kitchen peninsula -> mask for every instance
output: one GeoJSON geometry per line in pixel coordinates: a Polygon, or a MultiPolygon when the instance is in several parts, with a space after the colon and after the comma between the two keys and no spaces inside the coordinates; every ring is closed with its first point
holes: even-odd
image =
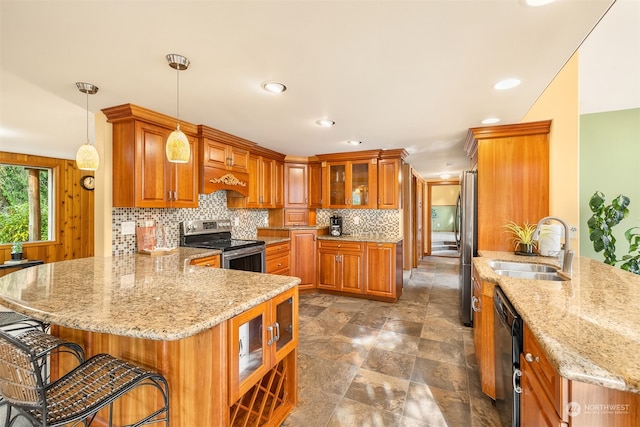
{"type": "MultiPolygon", "coordinates": [[[[81,344],[88,356],[100,353],[108,353],[161,372],[169,381],[171,425],[176,427],[232,425],[246,417],[267,417],[272,425],[279,425],[297,402],[297,315],[298,305],[297,278],[190,265],[192,260],[218,254],[218,251],[181,248],[176,253],[162,256],[132,255],[109,258],[85,258],[36,266],[0,278],[0,304],[25,315],[51,323],[53,333],[81,344]],[[262,401],[258,388],[266,389],[263,414],[259,413],[262,405],[253,405],[254,400],[262,401]]],[[[140,392],[123,401],[115,414],[125,414],[155,399],[140,392]]],[[[65,371],[71,367],[54,364],[53,371],[65,371]]],[[[118,426],[126,420],[117,418],[118,426]]]]}
{"type": "MultiPolygon", "coordinates": [[[[491,260],[526,262],[558,265],[554,258],[540,257],[524,257],[505,252],[480,251],[480,257],[474,258],[473,263],[478,283],[482,290],[476,306],[484,328],[490,328],[476,352],[481,360],[484,345],[493,359],[493,306],[491,298],[485,299],[485,295],[492,293],[494,285],[499,286],[524,321],[524,352],[520,355],[522,418],[522,425],[617,426],[637,426],[640,419],[640,301],[638,297],[640,277],[586,257],[575,257],[571,280],[561,281],[532,280],[498,275],[487,262],[491,260]]],[[[483,362],[479,361],[484,392],[486,379],[490,379],[491,375],[483,376],[483,362]]],[[[487,365],[494,366],[491,359],[487,365]]]]}

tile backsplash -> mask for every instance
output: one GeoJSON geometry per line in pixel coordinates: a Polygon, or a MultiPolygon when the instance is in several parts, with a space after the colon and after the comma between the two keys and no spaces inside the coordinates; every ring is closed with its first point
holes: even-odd
{"type": "MultiPolygon", "coordinates": [[[[136,235],[121,235],[121,222],[134,222],[142,227],[149,220],[160,229],[164,227],[167,246],[171,247],[179,245],[179,224],[185,220],[208,219],[232,219],[232,225],[237,217],[239,225],[233,227],[232,237],[240,239],[255,239],[257,234],[257,227],[268,226],[268,209],[228,209],[226,203],[226,191],[218,191],[211,194],[199,194],[199,208],[112,208],[112,255],[130,254],[136,252],[136,235]]],[[[380,210],[318,209],[317,214],[317,225],[329,225],[331,215],[341,215],[343,219],[343,231],[349,233],[358,233],[375,232],[387,235],[399,235],[401,231],[401,210],[380,210]],[[359,225],[355,225],[355,217],[359,217],[359,225]]]]}

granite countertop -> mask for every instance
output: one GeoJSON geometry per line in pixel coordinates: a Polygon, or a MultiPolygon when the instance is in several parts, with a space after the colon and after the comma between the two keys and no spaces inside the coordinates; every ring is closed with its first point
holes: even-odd
{"type": "MultiPolygon", "coordinates": [[[[287,230],[285,231],[292,230],[316,230],[327,229],[330,227],[327,225],[292,225],[290,226],[277,226],[257,227],[257,230],[287,230]]],[[[262,239],[262,236],[259,236],[259,239],[262,239]]]]}
{"type": "Polygon", "coordinates": [[[154,340],[179,340],[206,330],[297,285],[301,280],[293,277],[188,265],[191,259],[219,254],[220,251],[189,248],[180,248],[177,252],[169,255],[153,256],[137,254],[103,258],[95,257],[45,264],[21,270],[0,278],[0,305],[37,319],[70,328],[154,340]]]}
{"type": "Polygon", "coordinates": [[[340,236],[323,235],[316,238],[319,240],[327,240],[346,241],[350,241],[370,243],[387,243],[396,244],[403,240],[403,236],[394,236],[382,235],[375,233],[371,234],[344,234],[340,236]]]}
{"type": "Polygon", "coordinates": [[[560,282],[511,278],[495,274],[486,261],[493,259],[559,265],[554,258],[517,256],[512,253],[481,251],[480,257],[474,258],[473,265],[482,280],[497,283],[536,337],[552,365],[564,378],[640,394],[640,276],[622,270],[585,257],[574,257],[572,280],[560,282]]]}
{"type": "Polygon", "coordinates": [[[262,236],[258,236],[257,239],[265,242],[267,244],[266,245],[282,243],[286,242],[290,242],[291,238],[289,237],[276,237],[262,236]]]}

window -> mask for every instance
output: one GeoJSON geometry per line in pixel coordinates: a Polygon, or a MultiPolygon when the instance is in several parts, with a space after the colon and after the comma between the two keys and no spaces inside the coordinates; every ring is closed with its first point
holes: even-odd
{"type": "Polygon", "coordinates": [[[0,164],[0,244],[19,242],[45,241],[54,240],[54,189],[53,169],[35,166],[0,164]]]}

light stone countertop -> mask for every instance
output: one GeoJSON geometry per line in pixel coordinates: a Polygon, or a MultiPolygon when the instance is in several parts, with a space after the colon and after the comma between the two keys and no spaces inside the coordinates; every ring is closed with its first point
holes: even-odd
{"type": "Polygon", "coordinates": [[[403,236],[394,236],[382,235],[375,233],[371,234],[344,234],[340,236],[323,235],[316,238],[319,240],[352,241],[354,242],[377,243],[386,243],[397,244],[403,240],[403,236]]]}
{"type": "Polygon", "coordinates": [[[291,237],[276,237],[264,236],[260,236],[256,238],[259,240],[264,241],[266,245],[277,244],[291,241],[291,237]]]}
{"type": "Polygon", "coordinates": [[[622,270],[585,257],[575,257],[571,281],[559,282],[519,279],[497,275],[487,263],[491,259],[558,265],[555,258],[517,256],[512,253],[481,251],[480,257],[474,258],[473,265],[482,280],[497,283],[538,340],[552,365],[564,378],[640,394],[640,276],[622,270]]]}
{"type": "Polygon", "coordinates": [[[45,264],[25,269],[0,277],[0,304],[10,309],[42,321],[75,329],[157,340],[177,340],[191,336],[210,328],[295,286],[300,282],[299,278],[216,268],[189,266],[191,259],[219,254],[221,251],[186,248],[180,248],[177,252],[169,255],[155,256],[137,254],[103,258],[95,257],[45,264]]]}

